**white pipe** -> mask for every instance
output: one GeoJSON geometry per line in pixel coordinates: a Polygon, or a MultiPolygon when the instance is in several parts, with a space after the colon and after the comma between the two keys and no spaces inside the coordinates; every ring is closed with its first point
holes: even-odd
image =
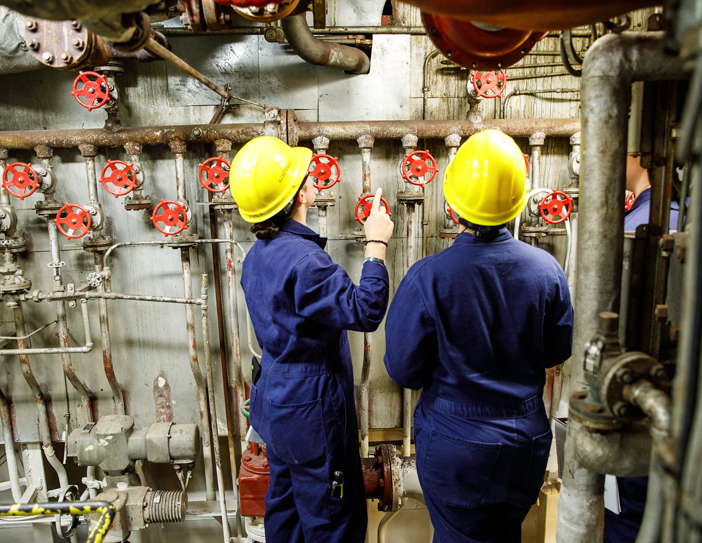
{"type": "Polygon", "coordinates": [[[565,225],[567,241],[566,252],[564,263],[564,274],[567,276],[569,270],[569,266],[571,253],[572,233],[569,218],[564,221],[565,225]]]}

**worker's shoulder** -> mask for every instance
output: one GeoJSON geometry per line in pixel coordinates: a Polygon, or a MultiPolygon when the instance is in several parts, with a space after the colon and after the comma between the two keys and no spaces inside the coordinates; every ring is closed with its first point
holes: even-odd
{"type": "Polygon", "coordinates": [[[547,251],[538,247],[534,247],[524,242],[512,239],[514,240],[509,241],[510,245],[510,250],[515,254],[515,260],[526,266],[531,266],[537,268],[542,271],[546,272],[550,271],[558,275],[564,275],[562,268],[553,255],[547,251]]]}

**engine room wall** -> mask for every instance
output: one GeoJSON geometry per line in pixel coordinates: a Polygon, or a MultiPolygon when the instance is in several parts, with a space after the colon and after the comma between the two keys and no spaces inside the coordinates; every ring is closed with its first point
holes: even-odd
{"type": "MultiPolygon", "coordinates": [[[[524,60],[508,70],[507,88],[501,99],[474,99],[469,73],[436,55],[426,60],[434,48],[426,35],[376,35],[373,39],[370,74],[355,76],[305,63],[286,45],[267,42],[263,36],[205,35],[168,38],[175,53],[219,84],[231,83],[233,95],[271,107],[294,109],[299,120],[319,122],[338,121],[491,118],[530,119],[579,117],[579,80],[563,73],[558,55],[558,40],[547,36],[524,60]]],[[[199,408],[189,361],[184,307],[125,301],[109,301],[110,331],[115,374],[125,394],[126,412],[135,419],[135,427],[145,427],[165,417],[181,423],[198,423],[199,408]]],[[[130,61],[117,79],[121,95],[119,118],[126,127],[208,123],[220,98],[166,62],[140,63],[130,61]]],[[[45,68],[27,73],[0,75],[0,131],[102,128],[106,114],[81,108],[70,93],[76,74],[45,68]]],[[[338,201],[328,210],[329,254],[358,282],[365,248],[355,240],[360,227],[354,219],[354,208],[362,190],[360,149],[355,142],[331,141],[328,153],[339,159],[342,182],[331,189],[338,201]]],[[[117,248],[111,259],[113,292],[183,297],[180,251],[151,246],[117,248]]],[[[372,188],[382,187],[396,225],[388,253],[392,294],[407,270],[406,207],[397,202],[397,193],[406,189],[399,167],[405,153],[399,140],[376,140],[371,155],[372,188]]],[[[81,397],[65,379],[59,355],[39,355],[31,357],[33,370],[47,398],[53,439],[62,442],[68,433],[88,423],[80,409],[81,397]]],[[[34,289],[51,292],[53,284],[47,222],[33,211],[41,196],[39,191],[24,200],[12,199],[29,249],[18,258],[34,289]]],[[[448,247],[453,240],[440,235],[452,225],[446,215],[441,184],[449,153],[443,140],[420,140],[417,148],[428,149],[438,162],[439,174],[427,187],[421,219],[423,231],[420,258],[448,247]]],[[[388,377],[383,364],[384,326],[373,334],[373,354],[370,381],[370,429],[402,428],[402,390],[388,377]]],[[[21,444],[40,440],[34,399],[22,375],[17,357],[5,357],[0,365],[0,385],[12,401],[14,434],[21,444]]],[[[165,240],[149,220],[150,211],[126,211],[122,202],[98,187],[105,218],[103,232],[116,242],[165,240]]],[[[90,354],[72,355],[73,368],[95,396],[99,416],[113,413],[112,394],[103,370],[97,304],[90,303],[90,320],[96,347],[90,354]]],[[[89,200],[85,162],[78,149],[54,150],[53,169],[57,177],[57,201],[84,204],[89,200]]],[[[168,146],[145,146],[140,160],[146,177],[144,190],[155,202],[176,197],[174,157],[168,146]]],[[[185,183],[192,210],[193,231],[201,238],[210,238],[207,194],[197,180],[198,165],[216,153],[210,144],[189,145],[185,158],[185,183]]],[[[558,189],[570,183],[567,164],[571,147],[567,138],[545,138],[538,185],[558,189]]],[[[326,23],[337,26],[379,26],[385,0],[354,2],[330,1],[326,23]]],[[[84,284],[95,270],[93,255],[82,250],[81,241],[60,239],[63,283],[84,284]]],[[[28,332],[57,319],[54,303],[24,303],[28,332]]],[[[210,248],[203,245],[191,250],[195,296],[200,292],[200,275],[213,269],[210,248]]],[[[255,106],[243,104],[227,112],[221,123],[264,122],[264,112],[255,106]]],[[[238,288],[242,360],[247,383],[251,375],[243,292],[238,288]]],[[[218,405],[224,405],[222,384],[217,328],[211,325],[211,341],[218,405]]],[[[80,309],[68,307],[69,339],[71,346],[84,344],[80,309]]],[[[563,263],[566,248],[565,235],[560,231],[537,242],[563,263]]],[[[349,332],[357,389],[363,357],[363,335],[349,332]]],[[[396,3],[395,24],[419,26],[418,9],[396,3]]],[[[248,251],[255,239],[238,213],[234,214],[235,239],[248,251]]],[[[31,338],[28,347],[58,346],[56,324],[31,338]]],[[[100,149],[96,161],[98,173],[109,159],[129,160],[123,148],[100,149]]],[[[4,304],[0,312],[0,336],[15,334],[12,312],[4,304]]],[[[11,150],[8,162],[39,163],[34,152],[11,150]]],[[[403,541],[427,541],[428,531],[409,530],[403,541]]],[[[217,424],[222,438],[228,434],[224,410],[219,408],[217,424]]],[[[204,491],[202,474],[196,473],[189,490],[204,491]]],[[[317,209],[311,209],[307,224],[318,230],[317,209]]],[[[236,248],[234,268],[240,278],[242,254],[236,248]]],[[[524,153],[532,153],[527,138],[516,138],[524,153]]],[[[647,13],[635,16],[633,27],[643,26],[647,13]]],[[[174,540],[178,539],[177,526],[169,526],[174,540]]],[[[225,230],[218,212],[220,238],[225,230]]],[[[232,323],[224,319],[227,337],[232,323]]],[[[202,345],[201,329],[197,326],[198,344],[202,345]]],[[[401,441],[401,431],[388,435],[401,441]]],[[[233,361],[228,342],[226,360],[233,361]]],[[[225,262],[224,247],[220,248],[220,261],[225,262]]],[[[242,146],[235,143],[229,158],[242,146]]],[[[222,285],[228,278],[221,269],[222,285]]]]}

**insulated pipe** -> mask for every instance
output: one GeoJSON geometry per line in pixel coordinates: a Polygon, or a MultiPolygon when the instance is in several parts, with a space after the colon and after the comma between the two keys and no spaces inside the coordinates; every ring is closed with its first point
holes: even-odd
{"type": "Polygon", "coordinates": [[[230,543],[230,532],[225,495],[224,481],[219,443],[219,437],[214,388],[214,381],[209,340],[210,336],[209,330],[208,307],[208,278],[207,274],[202,274],[201,295],[202,325],[204,354],[206,370],[207,388],[207,394],[211,418],[210,418],[213,441],[212,440],[213,448],[221,514],[222,521],[223,543],[230,543]]]}
{"type": "MultiPolygon", "coordinates": [[[[202,441],[206,488],[206,501],[214,501],[216,497],[214,488],[211,443],[212,436],[210,428],[210,421],[207,400],[207,391],[206,384],[199,365],[195,327],[195,317],[193,305],[187,304],[185,308],[188,339],[188,347],[190,358],[190,363],[196,386],[200,415],[200,429],[202,441]]],[[[181,255],[184,289],[184,296],[188,299],[193,299],[193,292],[189,248],[185,247],[181,249],[181,255]]]]}
{"type": "MultiPolygon", "coordinates": [[[[20,354],[19,359],[23,375],[33,394],[37,405],[40,435],[42,442],[42,448],[48,462],[55,471],[58,477],[60,488],[66,488],[69,484],[66,472],[63,465],[56,456],[52,443],[47,409],[45,399],[42,391],[33,373],[27,354],[20,354]]],[[[16,334],[21,337],[26,335],[26,330],[23,311],[21,302],[17,301],[14,310],[14,315],[16,330],[16,334]]],[[[18,349],[26,349],[26,343],[24,339],[17,339],[18,349]]]]}
{"type": "MultiPolygon", "coordinates": [[[[372,357],[372,333],[364,333],[364,353],[361,373],[360,408],[361,454],[362,459],[368,456],[369,448],[369,431],[370,407],[369,388],[370,372],[372,357]]],[[[375,140],[371,135],[360,136],[357,141],[362,153],[362,195],[371,194],[372,190],[371,181],[371,152],[375,140]]]]}
{"type": "Polygon", "coordinates": [[[577,458],[583,468],[600,473],[610,474],[619,477],[639,477],[648,475],[651,444],[650,426],[643,424],[634,424],[619,432],[605,431],[600,432],[582,426],[573,436],[577,458]]]}
{"type": "MultiPolygon", "coordinates": [[[[408,271],[417,260],[417,230],[416,219],[419,214],[416,206],[413,201],[402,202],[406,205],[407,219],[407,224],[406,228],[407,236],[407,247],[406,268],[408,271]]],[[[411,389],[403,388],[403,457],[410,457],[411,447],[412,415],[412,408],[413,398],[411,389]]],[[[412,154],[415,150],[418,142],[418,138],[412,134],[405,134],[401,140],[405,155],[412,154]]],[[[423,193],[423,189],[417,190],[412,186],[410,186],[408,192],[417,193],[423,193]]]]}
{"type": "Polygon", "coordinates": [[[11,416],[8,403],[3,391],[0,387],[0,421],[2,424],[3,434],[3,438],[7,467],[11,488],[12,498],[15,503],[19,503],[22,497],[22,491],[20,485],[20,480],[14,446],[14,440],[12,428],[11,416]]]}
{"type": "Polygon", "coordinates": [[[339,68],[352,74],[367,74],[370,70],[370,61],[367,55],[359,49],[334,43],[325,42],[314,37],[306,21],[305,13],[297,15],[289,16],[281,20],[281,25],[284,31],[286,39],[291,47],[302,59],[311,64],[339,68]]]}
{"type": "MultiPolygon", "coordinates": [[[[327,205],[318,205],[318,218],[319,222],[320,236],[327,238],[328,236],[327,221],[327,205]]],[[[326,154],[329,146],[329,139],[323,136],[320,136],[313,139],[312,142],[316,154],[326,154]]],[[[319,194],[322,198],[326,196],[326,191],[322,190],[319,194]]],[[[324,249],[328,251],[328,246],[324,249]]]]}
{"type": "MultiPolygon", "coordinates": [[[[115,373],[112,359],[107,302],[105,298],[99,298],[98,302],[103,363],[105,374],[113,394],[114,409],[114,413],[118,415],[126,415],[124,398],[122,388],[117,379],[115,373]]],[[[104,253],[100,252],[96,252],[94,257],[96,274],[102,273],[104,266],[104,253]]],[[[105,281],[100,281],[98,288],[98,292],[105,293],[105,281]]]]}
{"type": "MultiPolygon", "coordinates": [[[[587,182],[581,187],[579,237],[577,251],[577,284],[589,286],[587,290],[576,289],[573,352],[569,390],[583,387],[584,381],[581,357],[587,342],[597,333],[599,312],[617,311],[621,284],[623,253],[623,210],[627,140],[627,119],[633,81],[670,80],[685,78],[681,59],[664,55],[664,32],[624,33],[606,35],[594,43],[585,57],[581,89],[582,117],[582,149],[581,172],[587,182]]],[[[603,475],[593,473],[580,465],[575,455],[574,434],[580,425],[571,418],[566,443],[564,476],[560,496],[557,535],[558,542],[579,543],[601,542],[603,530],[603,475]]]]}
{"type": "MultiPolygon", "coordinates": [[[[577,283],[590,288],[576,290],[573,353],[580,357],[586,344],[597,332],[599,313],[603,311],[618,311],[623,255],[623,231],[625,180],[627,137],[627,123],[632,81],[673,80],[686,78],[680,58],[664,55],[664,32],[625,32],[620,34],[610,34],[597,40],[587,53],[584,63],[581,92],[582,114],[582,142],[581,175],[587,182],[581,188],[579,200],[579,237],[577,251],[577,283]]],[[[579,361],[571,365],[570,390],[574,390],[584,383],[582,365],[579,361]]]]}

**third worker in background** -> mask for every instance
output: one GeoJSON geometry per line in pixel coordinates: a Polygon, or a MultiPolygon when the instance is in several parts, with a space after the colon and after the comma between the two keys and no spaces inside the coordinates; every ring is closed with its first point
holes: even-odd
{"type": "Polygon", "coordinates": [[[509,136],[492,129],[473,135],[461,147],[445,173],[444,196],[463,226],[451,247],[415,263],[399,285],[387,316],[385,364],[390,376],[403,387],[423,390],[414,414],[416,454],[419,477],[435,532],[434,543],[468,543],[472,542],[517,543],[521,541],[521,526],[543,483],[552,435],[542,399],[546,369],[564,362],[571,354],[573,312],[565,275],[556,260],[548,253],[514,239],[505,225],[522,212],[527,201],[526,166],[521,150],[509,136]]]}

